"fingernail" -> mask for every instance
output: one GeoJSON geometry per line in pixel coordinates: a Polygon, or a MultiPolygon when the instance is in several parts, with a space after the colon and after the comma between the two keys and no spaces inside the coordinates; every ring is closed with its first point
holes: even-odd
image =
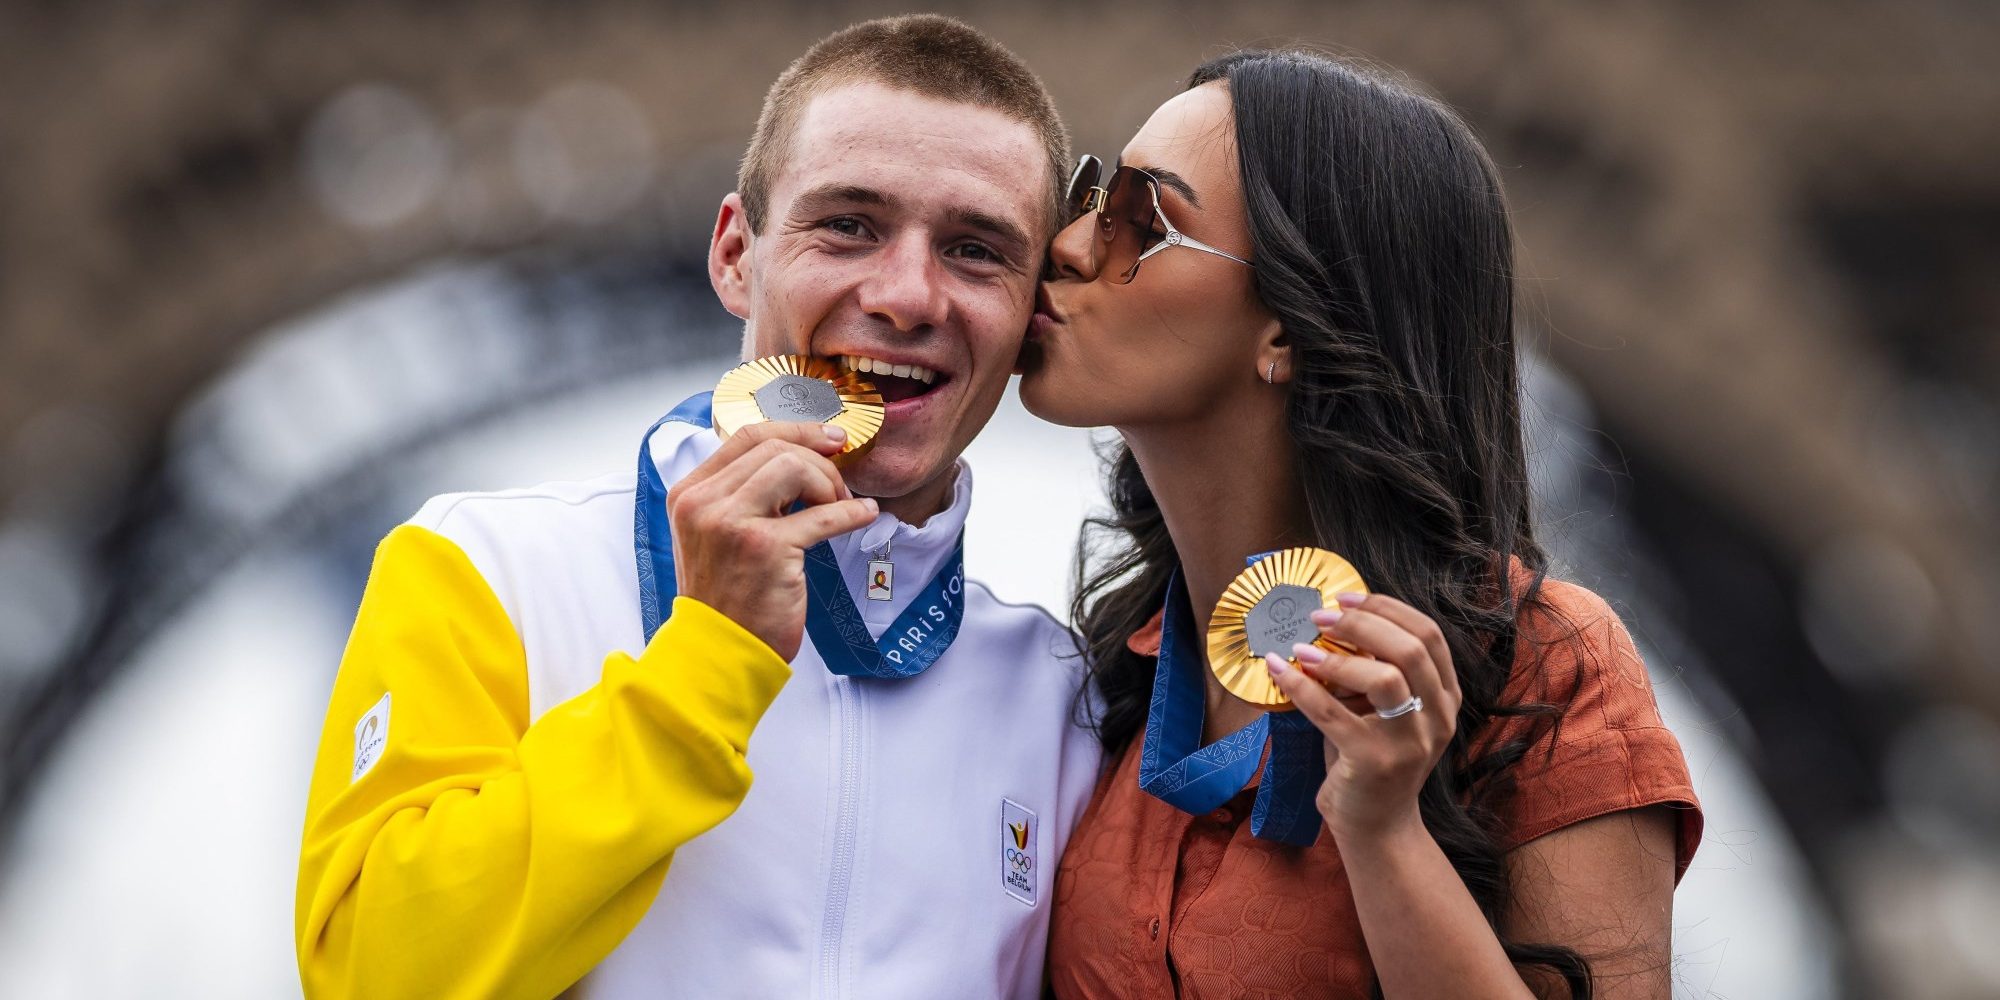
{"type": "Polygon", "coordinates": [[[829,424],[824,426],[824,430],[828,440],[834,443],[844,443],[847,438],[847,433],[844,428],[834,425],[829,424]]]}
{"type": "Polygon", "coordinates": [[[1281,677],[1291,671],[1284,658],[1274,652],[1267,654],[1265,660],[1268,671],[1273,678],[1281,677]]]}
{"type": "Polygon", "coordinates": [[[1315,625],[1324,626],[1329,626],[1335,623],[1343,616],[1343,612],[1337,609],[1320,609],[1312,612],[1309,617],[1315,625]]]}
{"type": "Polygon", "coordinates": [[[1298,643],[1293,646],[1294,657],[1304,666],[1316,666],[1325,662],[1328,658],[1327,652],[1316,645],[1307,643],[1298,643]]]}
{"type": "Polygon", "coordinates": [[[1352,608],[1358,606],[1367,600],[1368,595],[1363,593],[1349,592],[1344,592],[1337,595],[1336,601],[1344,607],[1352,608]]]}
{"type": "Polygon", "coordinates": [[[861,497],[861,501],[864,506],[872,515],[879,514],[879,503],[875,498],[869,497],[861,497]]]}

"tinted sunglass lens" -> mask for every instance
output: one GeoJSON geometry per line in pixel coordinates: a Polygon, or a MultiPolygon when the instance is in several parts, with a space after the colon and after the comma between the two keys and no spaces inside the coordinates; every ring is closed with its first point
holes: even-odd
{"type": "Polygon", "coordinates": [[[1122,167],[1113,176],[1107,188],[1106,201],[1100,217],[1100,232],[1107,245],[1102,274],[1119,283],[1129,282],[1135,277],[1140,255],[1145,250],[1147,234],[1151,231],[1152,202],[1150,179],[1134,168],[1122,167]]]}
{"type": "Polygon", "coordinates": [[[1065,206],[1072,220],[1082,213],[1090,192],[1097,185],[1101,170],[1101,163],[1095,156],[1084,155],[1079,160],[1071,176],[1066,193],[1065,206]]]}

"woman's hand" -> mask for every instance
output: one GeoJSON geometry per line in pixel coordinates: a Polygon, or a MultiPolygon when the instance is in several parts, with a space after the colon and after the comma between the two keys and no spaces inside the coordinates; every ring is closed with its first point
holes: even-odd
{"type": "Polygon", "coordinates": [[[1313,619],[1327,638],[1368,653],[1353,655],[1305,644],[1295,645],[1296,669],[1275,653],[1266,657],[1275,684],[1325,736],[1328,773],[1315,802],[1336,840],[1384,835],[1420,826],[1417,793],[1454,734],[1456,714],[1462,699],[1448,647],[1441,630],[1430,618],[1405,603],[1383,595],[1340,594],[1337,607],[1314,612],[1313,619]],[[1377,713],[1408,707],[1411,697],[1421,699],[1421,709],[1386,718],[1377,713]],[[1357,699],[1339,699],[1329,688],[1359,693],[1366,705],[1350,707],[1357,699]]]}

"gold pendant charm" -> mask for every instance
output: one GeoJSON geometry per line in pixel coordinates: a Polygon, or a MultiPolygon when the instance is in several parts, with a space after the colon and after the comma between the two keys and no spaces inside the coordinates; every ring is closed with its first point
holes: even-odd
{"type": "Polygon", "coordinates": [[[865,452],[883,425],[886,413],[883,401],[873,384],[857,373],[844,371],[832,362],[805,355],[779,355],[746,362],[723,375],[716,388],[712,405],[713,425],[723,439],[748,425],[770,421],[821,422],[841,427],[847,432],[846,444],[834,460],[840,464],[865,452]]]}
{"type": "Polygon", "coordinates": [[[1292,711],[1293,705],[1273,684],[1264,661],[1264,653],[1277,652],[1291,661],[1293,644],[1306,641],[1330,650],[1355,651],[1324,638],[1309,616],[1313,611],[1334,605],[1337,594],[1344,592],[1368,593],[1367,587],[1354,567],[1339,555],[1323,549],[1302,547],[1281,550],[1250,565],[1227,587],[1211,615],[1206,641],[1211,669],[1225,689],[1238,698],[1273,711],[1292,711]]]}

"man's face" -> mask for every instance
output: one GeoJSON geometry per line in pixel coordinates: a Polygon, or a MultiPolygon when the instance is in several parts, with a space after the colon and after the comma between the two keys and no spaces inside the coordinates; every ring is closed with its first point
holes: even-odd
{"type": "Polygon", "coordinates": [[[710,254],[711,277],[725,306],[746,321],[746,358],[796,352],[863,367],[887,400],[887,420],[870,451],[844,471],[855,492],[890,499],[942,483],[959,454],[989,419],[1002,395],[1034,305],[1037,275],[1049,228],[1047,158],[1033,128],[990,109],[935,99],[863,81],[817,95],[800,118],[787,159],[773,182],[762,232],[752,234],[734,193],[723,204],[710,254]]]}

